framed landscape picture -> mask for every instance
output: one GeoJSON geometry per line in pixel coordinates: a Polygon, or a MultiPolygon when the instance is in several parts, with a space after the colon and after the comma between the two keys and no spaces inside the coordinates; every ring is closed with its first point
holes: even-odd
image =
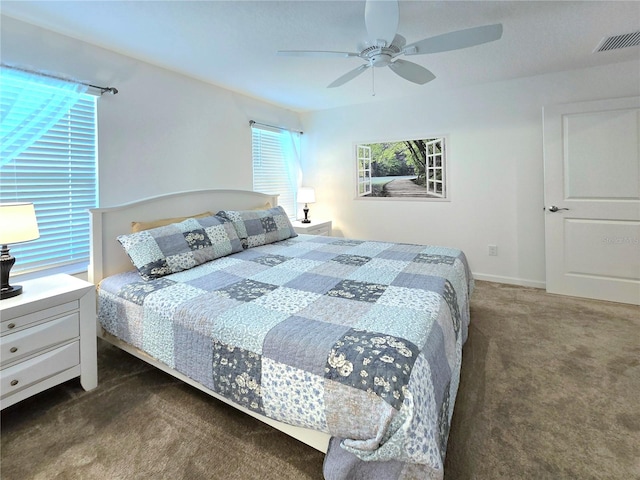
{"type": "Polygon", "coordinates": [[[357,183],[356,188],[358,198],[403,198],[446,199],[448,191],[447,178],[447,165],[445,137],[428,137],[430,138],[363,144],[356,144],[357,183]]]}

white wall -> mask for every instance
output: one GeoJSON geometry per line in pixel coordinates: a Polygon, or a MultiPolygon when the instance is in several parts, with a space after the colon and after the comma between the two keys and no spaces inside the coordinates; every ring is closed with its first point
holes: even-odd
{"type": "Polygon", "coordinates": [[[456,246],[464,250],[478,278],[542,287],[545,279],[544,252],[542,111],[543,105],[636,95],[640,94],[640,66],[637,61],[603,67],[514,80],[450,90],[425,86],[423,96],[303,114],[304,137],[303,156],[304,184],[316,187],[317,203],[310,207],[314,217],[332,218],[335,231],[347,237],[456,246]],[[354,143],[429,137],[442,134],[448,135],[450,202],[436,202],[371,199],[355,199],[354,143]],[[498,257],[488,257],[488,244],[498,245],[498,257]]]}
{"type": "Polygon", "coordinates": [[[252,188],[249,119],[304,130],[303,143],[304,184],[316,186],[318,203],[311,206],[311,216],[332,218],[335,232],[350,237],[458,246],[465,251],[478,278],[540,286],[544,283],[543,173],[541,109],[548,104],[635,95],[640,93],[640,64],[636,62],[450,90],[426,86],[421,97],[308,113],[300,117],[295,113],[164,69],[2,16],[2,62],[62,73],[92,83],[118,87],[118,96],[104,95],[99,104],[99,143],[100,205],[106,206],[172,191],[202,188],[252,188]],[[436,134],[448,134],[451,202],[354,200],[354,143],[424,137],[436,134]],[[499,256],[487,256],[487,244],[497,244],[499,256]]]}
{"type": "Polygon", "coordinates": [[[300,129],[299,116],[290,111],[79,41],[3,16],[1,38],[3,62],[57,73],[95,84],[113,86],[119,89],[118,95],[105,94],[100,100],[98,110],[99,138],[99,174],[100,206],[109,206],[149,196],[176,191],[205,188],[252,188],[250,119],[300,129]]]}

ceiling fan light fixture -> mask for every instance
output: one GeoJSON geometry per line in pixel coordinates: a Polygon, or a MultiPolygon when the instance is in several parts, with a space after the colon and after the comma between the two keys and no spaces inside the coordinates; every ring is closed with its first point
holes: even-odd
{"type": "Polygon", "coordinates": [[[392,58],[392,56],[386,53],[382,52],[381,53],[371,56],[370,59],[371,65],[375,67],[384,67],[388,66],[391,62],[392,58]]]}

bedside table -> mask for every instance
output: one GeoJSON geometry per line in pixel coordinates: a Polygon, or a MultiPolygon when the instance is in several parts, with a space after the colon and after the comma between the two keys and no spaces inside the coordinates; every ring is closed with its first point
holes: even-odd
{"type": "Polygon", "coordinates": [[[60,274],[22,282],[23,291],[21,295],[0,301],[0,408],[5,408],[53,386],[79,376],[82,387],[87,391],[97,387],[97,353],[95,285],[71,276],[60,274]]]}
{"type": "Polygon", "coordinates": [[[311,223],[303,223],[299,220],[298,220],[291,223],[296,233],[300,234],[319,235],[323,235],[330,236],[332,232],[332,221],[327,221],[319,220],[321,221],[312,220],[311,223]]]}

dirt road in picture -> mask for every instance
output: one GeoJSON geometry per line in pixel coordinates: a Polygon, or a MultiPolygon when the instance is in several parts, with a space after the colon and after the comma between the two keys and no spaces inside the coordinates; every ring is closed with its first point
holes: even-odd
{"type": "Polygon", "coordinates": [[[410,179],[395,179],[385,184],[383,188],[383,196],[390,197],[431,197],[424,186],[420,186],[416,184],[410,179]]]}

